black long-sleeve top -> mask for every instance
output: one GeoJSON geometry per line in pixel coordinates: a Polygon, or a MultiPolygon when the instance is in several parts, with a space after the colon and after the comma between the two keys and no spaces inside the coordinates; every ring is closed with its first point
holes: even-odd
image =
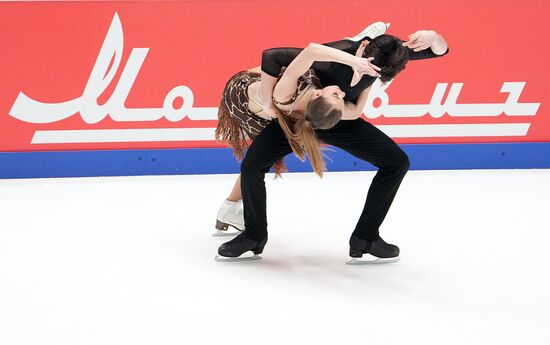
{"type": "MultiPolygon", "coordinates": [[[[336,85],[346,93],[345,100],[350,101],[355,103],[361,92],[368,88],[377,78],[365,74],[360,81],[355,86],[351,87],[350,83],[353,76],[353,71],[350,66],[334,62],[314,62],[311,68],[315,71],[323,86],[336,85]]],[[[278,77],[282,68],[289,65],[304,48],[273,48],[262,51],[262,71],[273,77],[278,77]]],[[[361,43],[348,40],[342,40],[323,44],[346,52],[354,55],[361,43]]],[[[427,49],[417,52],[409,48],[409,60],[416,60],[439,57],[448,53],[448,49],[444,54],[440,55],[435,54],[431,49],[427,49]]]]}

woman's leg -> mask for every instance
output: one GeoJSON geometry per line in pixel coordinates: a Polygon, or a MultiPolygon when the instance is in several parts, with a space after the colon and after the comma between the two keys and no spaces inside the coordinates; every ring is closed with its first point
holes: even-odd
{"type": "Polygon", "coordinates": [[[236,202],[241,200],[242,199],[241,188],[240,183],[241,185],[241,178],[240,174],[239,174],[231,192],[227,199],[228,201],[232,202],[236,202]]]}
{"type": "Polygon", "coordinates": [[[219,230],[215,236],[232,235],[226,232],[230,226],[242,232],[245,228],[243,213],[243,209],[241,199],[242,199],[240,185],[240,175],[239,175],[228,198],[224,199],[217,214],[216,224],[215,228],[219,230]]]}
{"type": "Polygon", "coordinates": [[[226,232],[230,226],[242,232],[245,228],[244,222],[242,202],[241,203],[240,175],[238,175],[237,179],[229,196],[225,199],[223,201],[217,214],[215,228],[220,231],[214,235],[216,236],[233,235],[226,232]]]}

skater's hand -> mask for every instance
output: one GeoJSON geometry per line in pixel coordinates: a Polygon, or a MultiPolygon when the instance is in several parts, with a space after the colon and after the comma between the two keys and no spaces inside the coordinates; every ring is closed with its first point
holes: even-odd
{"type": "Polygon", "coordinates": [[[373,57],[365,58],[357,57],[352,67],[354,71],[354,74],[350,86],[355,86],[360,80],[364,74],[366,74],[375,77],[380,77],[379,70],[380,72],[381,68],[373,64],[372,63],[373,57]]]}
{"type": "Polygon", "coordinates": [[[429,48],[437,39],[438,35],[435,31],[431,30],[420,30],[408,36],[409,40],[403,43],[403,46],[407,47],[414,50],[416,52],[429,48]]]}
{"type": "Polygon", "coordinates": [[[363,75],[364,74],[359,73],[356,71],[355,70],[350,84],[351,88],[352,87],[356,85],[361,79],[363,75]]]}

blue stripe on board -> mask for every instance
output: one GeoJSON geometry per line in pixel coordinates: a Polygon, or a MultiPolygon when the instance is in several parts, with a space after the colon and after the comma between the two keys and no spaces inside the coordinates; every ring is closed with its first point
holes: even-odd
{"type": "MultiPolygon", "coordinates": [[[[237,173],[239,168],[229,149],[219,148],[204,148],[200,149],[118,150],[23,152],[0,152],[0,178],[84,177],[91,176],[160,175],[185,174],[210,174],[237,173]]],[[[472,144],[419,144],[401,145],[411,159],[411,169],[419,170],[462,169],[503,169],[526,168],[550,168],[550,142],[540,143],[494,143],[472,144]]],[[[330,159],[327,163],[327,171],[351,171],[374,170],[373,166],[354,157],[332,146],[327,154],[330,159]]],[[[287,157],[288,170],[296,172],[311,171],[309,164],[303,163],[291,155],[287,157]]]]}

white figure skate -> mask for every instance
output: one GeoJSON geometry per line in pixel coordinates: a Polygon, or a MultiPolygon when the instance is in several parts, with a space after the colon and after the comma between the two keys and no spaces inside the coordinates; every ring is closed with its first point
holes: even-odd
{"type": "Polygon", "coordinates": [[[219,230],[213,235],[214,237],[231,236],[236,236],[245,229],[244,222],[243,209],[242,200],[234,202],[226,200],[224,200],[218,212],[217,217],[215,229],[219,230]],[[231,232],[227,230],[231,227],[237,230],[236,232],[231,232]]]}
{"type": "Polygon", "coordinates": [[[343,38],[349,40],[356,42],[360,41],[367,37],[371,40],[375,38],[384,34],[390,26],[390,23],[379,22],[375,22],[367,27],[362,31],[358,34],[352,37],[343,38]]]}

